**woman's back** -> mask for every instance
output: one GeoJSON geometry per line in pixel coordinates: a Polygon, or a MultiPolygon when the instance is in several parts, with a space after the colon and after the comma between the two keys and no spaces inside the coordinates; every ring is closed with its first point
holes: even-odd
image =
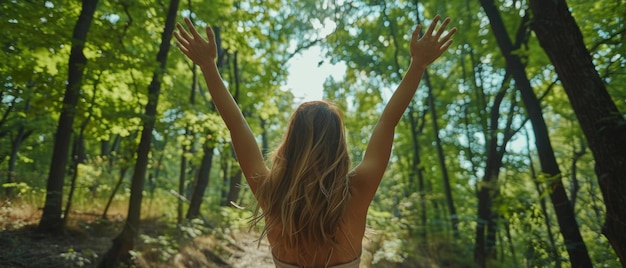
{"type": "MultiPolygon", "coordinates": [[[[347,208],[343,218],[333,237],[336,244],[327,244],[319,247],[304,243],[300,245],[299,249],[281,246],[281,238],[280,231],[282,226],[278,226],[267,234],[268,240],[272,246],[272,255],[277,261],[277,268],[281,263],[303,267],[331,267],[348,263],[355,262],[357,266],[348,266],[357,268],[362,250],[362,241],[365,231],[368,201],[365,205],[359,191],[358,187],[351,185],[350,189],[351,197],[348,201],[347,208]]],[[[359,181],[353,176],[350,181],[359,181]]]]}

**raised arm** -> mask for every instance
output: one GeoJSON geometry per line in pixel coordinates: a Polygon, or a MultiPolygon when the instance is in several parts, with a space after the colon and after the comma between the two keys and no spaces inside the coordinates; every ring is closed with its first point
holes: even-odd
{"type": "Polygon", "coordinates": [[[251,188],[253,193],[256,193],[257,179],[265,177],[268,172],[258,145],[249,126],[237,104],[223,82],[219,73],[216,63],[217,49],[213,32],[211,28],[207,26],[206,29],[208,40],[202,38],[188,18],[183,18],[189,30],[188,33],[180,23],[177,24],[178,31],[173,33],[177,41],[177,45],[184,54],[200,67],[204,76],[209,92],[218,111],[229,130],[236,155],[243,173],[251,188]]]}
{"type": "Polygon", "coordinates": [[[413,97],[417,89],[426,67],[443,54],[452,42],[451,37],[456,32],[456,28],[451,29],[446,35],[442,37],[450,18],[445,19],[437,31],[434,30],[440,18],[438,14],[423,36],[419,36],[421,28],[418,24],[412,35],[410,46],[411,62],[405,75],[385,107],[381,116],[376,124],[371,136],[361,163],[355,169],[354,185],[359,193],[362,202],[369,205],[379,185],[388,164],[392,148],[395,128],[413,97]]]}

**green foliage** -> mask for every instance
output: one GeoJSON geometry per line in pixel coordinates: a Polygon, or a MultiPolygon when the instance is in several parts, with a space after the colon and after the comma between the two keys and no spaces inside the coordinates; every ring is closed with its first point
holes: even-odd
{"type": "Polygon", "coordinates": [[[29,185],[23,182],[18,182],[20,183],[6,183],[2,184],[2,188],[12,188],[16,190],[17,190],[18,195],[23,195],[31,191],[32,189],[29,185]]]}
{"type": "Polygon", "coordinates": [[[179,245],[173,237],[165,235],[160,235],[156,237],[152,237],[147,235],[140,235],[140,239],[141,239],[148,249],[147,251],[152,254],[156,254],[158,256],[159,260],[164,262],[168,260],[174,256],[178,251],[179,245]]]}
{"type": "Polygon", "coordinates": [[[98,255],[96,253],[89,249],[84,250],[80,252],[75,251],[73,248],[68,248],[67,252],[59,254],[59,257],[63,259],[68,266],[66,267],[83,267],[90,266],[98,259],[98,255]]]}
{"type": "MultiPolygon", "coordinates": [[[[359,163],[380,112],[407,69],[409,36],[417,23],[428,24],[435,13],[450,17],[459,30],[449,51],[430,68],[411,105],[411,115],[418,125],[411,126],[408,113],[397,128],[392,159],[369,213],[368,222],[381,246],[374,256],[378,262],[451,266],[470,263],[476,225],[477,189],[487,186],[497,191],[492,210],[497,214],[498,256],[493,265],[566,266],[567,258],[551,206],[544,211],[540,203],[547,197],[551,179],[540,173],[526,112],[514,83],[507,75],[506,64],[490,30],[489,21],[477,1],[267,1],[193,0],[182,4],[178,15],[191,17],[199,28],[208,25],[219,28],[224,56],[220,71],[261,143],[270,151],[282,137],[285,125],[298,100],[284,87],[291,58],[312,46],[319,45],[326,55],[325,62],[346,64],[346,72],[327,79],[324,85],[324,97],[337,103],[343,110],[353,164],[359,163]],[[459,224],[459,238],[452,237],[450,218],[443,190],[442,169],[434,147],[435,135],[441,139],[459,224]],[[486,145],[494,140],[505,155],[498,179],[483,184],[488,157],[486,145]],[[427,99],[431,90],[440,130],[435,133],[427,99]],[[335,25],[333,33],[321,33],[319,25],[335,25]],[[498,107],[494,101],[501,90],[505,96],[498,107]],[[507,126],[516,131],[506,144],[507,126]],[[550,229],[556,245],[548,240],[550,229]],[[490,118],[493,112],[499,116],[494,122],[490,118]],[[420,161],[414,165],[416,151],[420,161]]],[[[119,178],[123,181],[113,201],[117,211],[124,211],[147,98],[147,88],[154,70],[166,4],[161,1],[100,1],[84,50],[88,61],[73,131],[65,135],[77,135],[81,123],[85,123],[85,160],[79,165],[74,205],[101,209],[119,178]]],[[[26,203],[42,204],[56,126],[66,81],[71,31],[79,13],[80,2],[64,0],[43,1],[6,1],[1,4],[3,37],[0,56],[0,183],[15,190],[26,203]],[[14,181],[4,181],[10,171],[14,181]],[[14,171],[8,169],[14,159],[14,171]]],[[[238,168],[229,148],[230,136],[206,91],[200,72],[173,45],[162,84],[145,193],[144,215],[157,216],[170,223],[176,220],[178,198],[188,199],[202,161],[203,145],[215,146],[213,164],[202,207],[202,216],[218,228],[210,230],[199,221],[184,222],[162,234],[144,234],[142,240],[164,261],[189,239],[212,232],[225,232],[246,227],[255,201],[248,188],[242,189],[238,202],[246,208],[220,207],[221,191],[228,181],[218,164],[223,160],[228,167],[238,168]],[[183,173],[186,192],[178,193],[179,174],[183,173]],[[188,163],[181,173],[181,155],[188,163]]],[[[531,32],[527,41],[513,52],[526,64],[525,70],[542,105],[564,186],[573,200],[575,194],[575,212],[590,254],[598,267],[619,265],[614,253],[601,233],[604,214],[603,202],[593,168],[593,158],[552,65],[531,32]]],[[[624,16],[626,7],[621,1],[593,1],[567,0],[596,66],[618,108],[625,110],[624,16]]],[[[528,8],[525,1],[494,1],[513,41],[528,8]]],[[[76,267],[92,258],[91,252],[75,252],[71,248],[60,256],[76,267]]]]}

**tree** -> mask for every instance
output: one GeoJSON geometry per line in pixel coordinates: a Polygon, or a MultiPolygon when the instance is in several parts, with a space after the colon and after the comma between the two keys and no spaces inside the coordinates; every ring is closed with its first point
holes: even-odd
{"type": "Polygon", "coordinates": [[[67,84],[61,113],[56,131],[55,140],[47,183],[46,192],[46,199],[41,219],[38,226],[39,231],[47,233],[64,233],[64,222],[61,217],[63,188],[67,165],[74,118],[82,84],[83,76],[87,61],[83,51],[93,16],[95,12],[98,0],[83,0],[82,4],[82,8],[74,29],[72,37],[71,53],[69,59],[68,65],[69,67],[67,84]]]}
{"type": "Polygon", "coordinates": [[[161,37],[161,43],[157,54],[156,59],[159,64],[158,68],[154,70],[151,83],[148,87],[148,101],[146,105],[140,142],[137,152],[137,158],[131,184],[131,195],[129,203],[128,215],[122,231],[114,238],[112,246],[106,253],[99,267],[117,267],[120,262],[129,263],[131,259],[130,251],[134,248],[135,239],[137,238],[140,225],[141,204],[143,195],[143,190],[151,145],[152,135],[156,119],[156,113],[161,84],[161,80],[165,70],[177,13],[180,0],[171,0],[167,12],[165,23],[161,37]]]}
{"type": "MultiPolygon", "coordinates": [[[[532,125],[542,171],[542,177],[548,184],[550,188],[549,194],[557,216],[557,220],[566,245],[569,256],[573,267],[591,267],[592,265],[586,246],[582,238],[574,212],[569,202],[561,179],[562,175],[555,157],[538,98],[533,91],[520,57],[513,53],[514,46],[509,37],[503,22],[493,0],[481,0],[481,4],[490,21],[490,25],[501,50],[506,60],[507,69],[511,74],[515,81],[527,111],[529,119],[532,125]]],[[[479,264],[485,265],[478,257],[479,264]]]]}
{"type": "Polygon", "coordinates": [[[603,233],[607,238],[620,259],[623,267],[626,267],[626,213],[622,206],[626,203],[626,198],[623,194],[626,189],[626,149],[626,121],[611,98],[603,81],[596,70],[591,56],[583,40],[583,36],[576,22],[572,16],[565,0],[548,1],[533,0],[529,2],[533,14],[533,19],[530,27],[536,34],[538,39],[551,61],[568,96],[579,123],[587,140],[589,148],[595,158],[595,170],[604,199],[606,209],[605,224],[603,228],[603,233]]]}

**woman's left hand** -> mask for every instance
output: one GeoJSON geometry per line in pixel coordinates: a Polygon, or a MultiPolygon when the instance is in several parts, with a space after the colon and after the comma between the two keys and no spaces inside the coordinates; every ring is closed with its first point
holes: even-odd
{"type": "Polygon", "coordinates": [[[189,18],[183,18],[189,30],[189,32],[179,23],[175,24],[178,30],[174,32],[174,36],[177,40],[176,44],[183,53],[196,64],[202,68],[207,66],[210,64],[215,64],[215,59],[217,56],[217,48],[213,31],[210,26],[206,26],[206,32],[208,39],[204,39],[197,31],[189,18]]]}

